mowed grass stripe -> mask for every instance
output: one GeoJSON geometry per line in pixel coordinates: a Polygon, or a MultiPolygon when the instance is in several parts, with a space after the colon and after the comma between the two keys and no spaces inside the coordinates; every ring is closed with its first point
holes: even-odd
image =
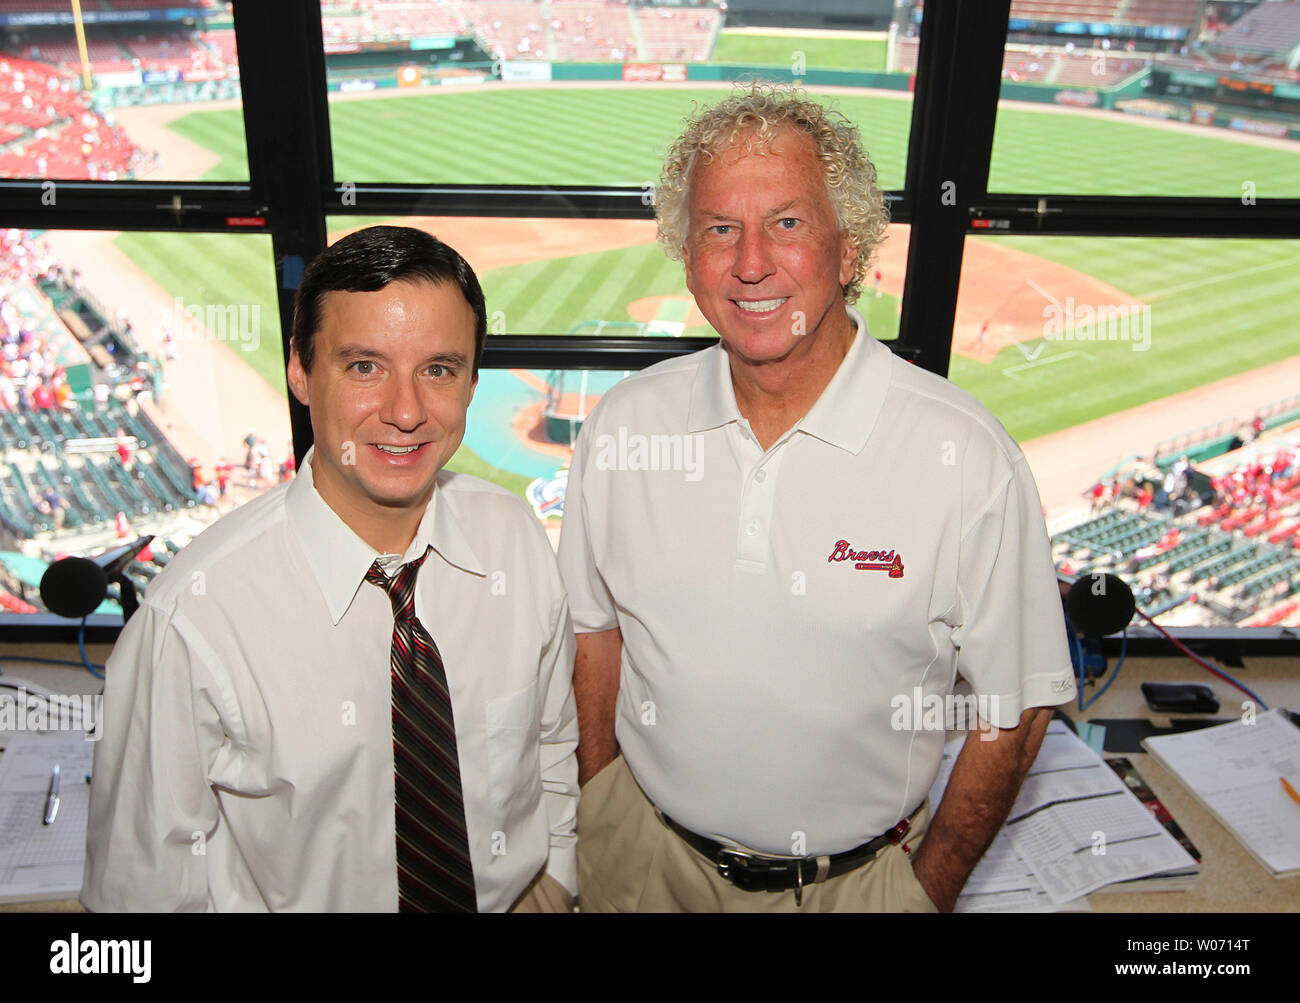
{"type": "MultiPolygon", "coordinates": [[[[1018,439],[1030,438],[1300,354],[1300,338],[1287,305],[1295,293],[1285,265],[1294,260],[1300,268],[1300,245],[1293,241],[1048,238],[999,238],[994,241],[1037,251],[1042,256],[1103,279],[1142,302],[1146,291],[1184,274],[1197,262],[1203,274],[1208,261],[1254,271],[1234,283],[1228,296],[1221,284],[1208,284],[1152,303],[1149,351],[1136,353],[1131,342],[1063,341],[1047,343],[1039,359],[1072,351],[1088,355],[1005,376],[1002,370],[1026,363],[1024,352],[1010,345],[988,367],[954,355],[950,375],[990,407],[1018,439]],[[1283,275],[1273,275],[1271,269],[1255,270],[1276,263],[1283,275]]],[[[1042,344],[1038,341],[1023,346],[1030,351],[1042,344]]]]}
{"type": "MultiPolygon", "coordinates": [[[[199,307],[206,314],[208,305],[219,306],[245,304],[259,308],[258,344],[255,350],[246,352],[241,345],[229,340],[223,342],[281,394],[286,394],[278,309],[274,284],[274,267],[269,237],[251,235],[205,234],[124,233],[115,238],[115,244],[172,296],[181,296],[184,307],[199,307]]],[[[170,310],[166,324],[172,325],[170,310]]]]}
{"type": "Polygon", "coordinates": [[[632,320],[626,307],[641,297],[659,271],[657,259],[663,260],[658,246],[630,248],[613,254],[602,255],[604,262],[594,262],[587,281],[575,287],[574,291],[561,303],[559,309],[571,313],[589,310],[593,319],[632,320]]]}
{"type": "MultiPolygon", "coordinates": [[[[1285,304],[1289,260],[1296,260],[1295,243],[1282,255],[1268,253],[1255,241],[1054,238],[1024,237],[1011,244],[1095,276],[1143,302],[1162,290],[1178,290],[1153,302],[1152,351],[1138,354],[1122,343],[1048,345],[1045,354],[1076,349],[1094,355],[1023,372],[1018,383],[1001,370],[1025,361],[1023,354],[1009,346],[990,367],[953,357],[953,376],[973,390],[1023,439],[1300,352],[1285,304]]],[[[504,181],[548,183],[601,179],[634,183],[657,176],[662,153],[693,98],[715,102],[723,91],[619,91],[554,91],[526,91],[446,95],[394,100],[439,107],[412,117],[421,136],[463,135],[466,121],[508,137],[504,153],[495,146],[466,157],[463,144],[411,140],[404,120],[398,141],[372,142],[356,152],[376,180],[417,181],[436,172],[438,180],[476,181],[489,172],[504,181]],[[622,114],[604,112],[611,98],[622,100],[622,114]],[[648,122],[654,110],[665,138],[648,122]]],[[[1138,181],[1163,194],[1238,194],[1242,178],[1253,178],[1262,197],[1283,180],[1300,179],[1300,157],[1222,139],[1163,132],[1138,123],[1002,109],[999,140],[1022,171],[1027,190],[1050,190],[1052,179],[1064,175],[1110,193],[1138,181]],[[1161,143],[1150,145],[1136,141],[1156,132],[1161,143]]],[[[665,261],[666,271],[645,282],[625,251],[622,258],[557,265],[558,272],[537,263],[484,276],[491,310],[506,302],[511,330],[559,333],[607,308],[609,277],[628,275],[610,319],[623,319],[627,303],[646,295],[669,295],[662,277],[685,293],[679,265],[665,261]],[[515,318],[532,309],[528,326],[515,326],[515,318]],[[571,282],[563,280],[563,269],[577,267],[571,282]]],[[[833,102],[861,125],[887,188],[901,182],[910,102],[854,97],[833,102]]],[[[351,142],[340,118],[336,136],[340,150],[351,142]]],[[[349,104],[361,116],[383,102],[349,104]]]]}
{"type": "MultiPolygon", "coordinates": [[[[460,183],[609,184],[657,177],[663,154],[693,103],[716,103],[726,92],[711,90],[538,89],[429,95],[332,104],[331,113],[338,177],[361,182],[460,183]],[[474,134],[502,138],[485,150],[475,142],[472,155],[466,155],[466,123],[474,123],[474,134]]],[[[1166,131],[1137,121],[1100,119],[1004,107],[999,112],[990,185],[994,191],[1062,192],[1240,197],[1245,180],[1254,184],[1258,197],[1300,196],[1300,154],[1220,138],[1166,131]]],[[[858,123],[886,188],[901,187],[911,111],[910,101],[850,95],[819,97],[858,123]]],[[[181,134],[207,137],[224,160],[207,178],[247,176],[240,112],[234,111],[196,112],[171,124],[181,134]],[[200,128],[197,119],[224,122],[223,128],[200,128]]]]}

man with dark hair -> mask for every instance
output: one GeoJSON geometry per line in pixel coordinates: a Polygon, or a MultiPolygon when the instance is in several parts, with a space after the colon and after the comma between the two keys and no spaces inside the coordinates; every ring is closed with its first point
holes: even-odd
{"type": "Polygon", "coordinates": [[[547,539],[524,503],[499,487],[443,469],[461,442],[485,335],[485,301],[474,273],[455,251],[419,230],[388,226],[363,229],[337,242],[307,268],[297,295],[287,383],[310,412],[315,443],[296,477],[225,517],[184,549],[154,582],[107,663],[103,739],[96,751],[82,901],[94,910],[560,911],[570,909],[575,888],[576,720],[571,687],[573,640],[566,600],[547,539]]]}

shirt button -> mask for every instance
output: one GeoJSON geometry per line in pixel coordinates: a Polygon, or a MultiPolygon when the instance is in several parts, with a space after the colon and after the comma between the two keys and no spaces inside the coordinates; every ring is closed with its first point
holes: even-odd
{"type": "Polygon", "coordinates": [[[759,525],[757,521],[751,521],[746,528],[746,534],[753,537],[758,531],[759,525]]]}
{"type": "Polygon", "coordinates": [[[754,476],[754,480],[759,483],[763,483],[767,477],[766,471],[763,469],[759,469],[754,476]]]}

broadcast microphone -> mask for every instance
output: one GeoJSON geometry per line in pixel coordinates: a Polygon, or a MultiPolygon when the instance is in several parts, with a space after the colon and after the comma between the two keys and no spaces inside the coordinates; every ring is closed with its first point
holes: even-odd
{"type": "Polygon", "coordinates": [[[42,601],[51,612],[63,617],[79,619],[94,611],[104,599],[107,593],[108,579],[103,569],[93,561],[86,558],[73,556],[62,559],[48,567],[41,579],[39,588],[42,601]]]}
{"type": "Polygon", "coordinates": [[[1131,588],[1118,576],[1108,573],[1086,573],[1081,575],[1070,588],[1065,600],[1066,613],[1077,630],[1085,636],[1103,637],[1121,631],[1132,621],[1136,606],[1131,588]]]}
{"type": "Polygon", "coordinates": [[[49,566],[43,575],[40,584],[41,599],[51,612],[72,619],[79,619],[94,611],[106,599],[109,581],[120,585],[124,622],[137,610],[138,602],[134,586],[123,574],[131,562],[155,538],[149,534],[128,545],[107,551],[95,558],[67,557],[49,566]]]}

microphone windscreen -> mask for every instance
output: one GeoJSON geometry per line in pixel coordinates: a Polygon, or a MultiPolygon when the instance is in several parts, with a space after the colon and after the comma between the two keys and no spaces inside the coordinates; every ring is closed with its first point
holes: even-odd
{"type": "Polygon", "coordinates": [[[102,568],[91,560],[80,557],[67,557],[51,565],[43,575],[40,584],[40,594],[43,602],[51,611],[60,616],[79,619],[94,611],[107,596],[107,578],[102,568]]]}
{"type": "Polygon", "coordinates": [[[1113,574],[1085,573],[1072,585],[1065,600],[1065,609],[1076,630],[1086,636],[1106,636],[1124,629],[1132,620],[1135,610],[1135,602],[1131,589],[1122,579],[1113,574]]]}

